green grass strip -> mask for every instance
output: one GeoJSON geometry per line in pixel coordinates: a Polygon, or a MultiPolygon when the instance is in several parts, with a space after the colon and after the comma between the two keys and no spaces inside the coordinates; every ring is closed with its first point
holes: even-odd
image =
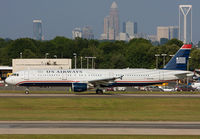
{"type": "Polygon", "coordinates": [[[30,120],[37,120],[41,121],[46,120],[60,121],[67,120],[100,120],[111,121],[200,121],[200,98],[136,98],[132,97],[128,98],[122,98],[110,97],[106,98],[78,97],[72,97],[68,98],[56,97],[45,98],[33,97],[34,98],[28,97],[29,98],[22,97],[16,98],[4,97],[0,97],[0,120],[4,121],[7,120],[23,120],[21,121],[30,120]]]}

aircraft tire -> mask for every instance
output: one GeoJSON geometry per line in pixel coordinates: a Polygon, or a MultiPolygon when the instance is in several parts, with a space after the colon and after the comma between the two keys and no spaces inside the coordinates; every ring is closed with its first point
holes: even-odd
{"type": "Polygon", "coordinates": [[[27,88],[25,91],[25,94],[29,94],[29,90],[27,88]]]}
{"type": "Polygon", "coordinates": [[[103,90],[99,89],[97,89],[96,92],[96,94],[103,94],[103,90]]]}

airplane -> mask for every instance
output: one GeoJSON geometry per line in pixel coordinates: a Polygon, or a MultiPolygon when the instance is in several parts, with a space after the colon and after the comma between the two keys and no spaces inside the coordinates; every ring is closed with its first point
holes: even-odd
{"type": "Polygon", "coordinates": [[[33,87],[35,86],[39,87],[62,86],[71,87],[74,92],[82,92],[86,91],[90,89],[96,89],[96,94],[103,94],[105,87],[115,87],[144,86],[158,84],[160,84],[171,81],[175,81],[187,77],[192,77],[194,73],[190,71],[186,71],[188,59],[192,45],[190,44],[184,44],[166,65],[163,69],[128,69],[130,68],[124,69],[55,69],[57,70],[49,69],[43,69],[29,70],[19,71],[14,73],[5,80],[6,83],[18,86],[25,86],[26,88],[25,93],[28,94],[29,92],[29,87],[33,87]]]}

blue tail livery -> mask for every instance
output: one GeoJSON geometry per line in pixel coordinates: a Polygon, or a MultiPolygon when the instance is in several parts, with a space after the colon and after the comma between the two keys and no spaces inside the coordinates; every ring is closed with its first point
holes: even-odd
{"type": "Polygon", "coordinates": [[[164,68],[166,70],[187,70],[187,64],[189,56],[192,46],[192,44],[184,44],[172,58],[167,64],[164,68]]]}

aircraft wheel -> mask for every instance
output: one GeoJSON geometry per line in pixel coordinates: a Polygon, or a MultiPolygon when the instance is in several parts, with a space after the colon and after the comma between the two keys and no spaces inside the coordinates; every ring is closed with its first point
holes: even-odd
{"type": "Polygon", "coordinates": [[[97,89],[96,92],[96,94],[103,94],[103,90],[99,89],[97,89]]]}
{"type": "Polygon", "coordinates": [[[25,90],[25,94],[29,94],[30,91],[27,89],[25,90]]]}

